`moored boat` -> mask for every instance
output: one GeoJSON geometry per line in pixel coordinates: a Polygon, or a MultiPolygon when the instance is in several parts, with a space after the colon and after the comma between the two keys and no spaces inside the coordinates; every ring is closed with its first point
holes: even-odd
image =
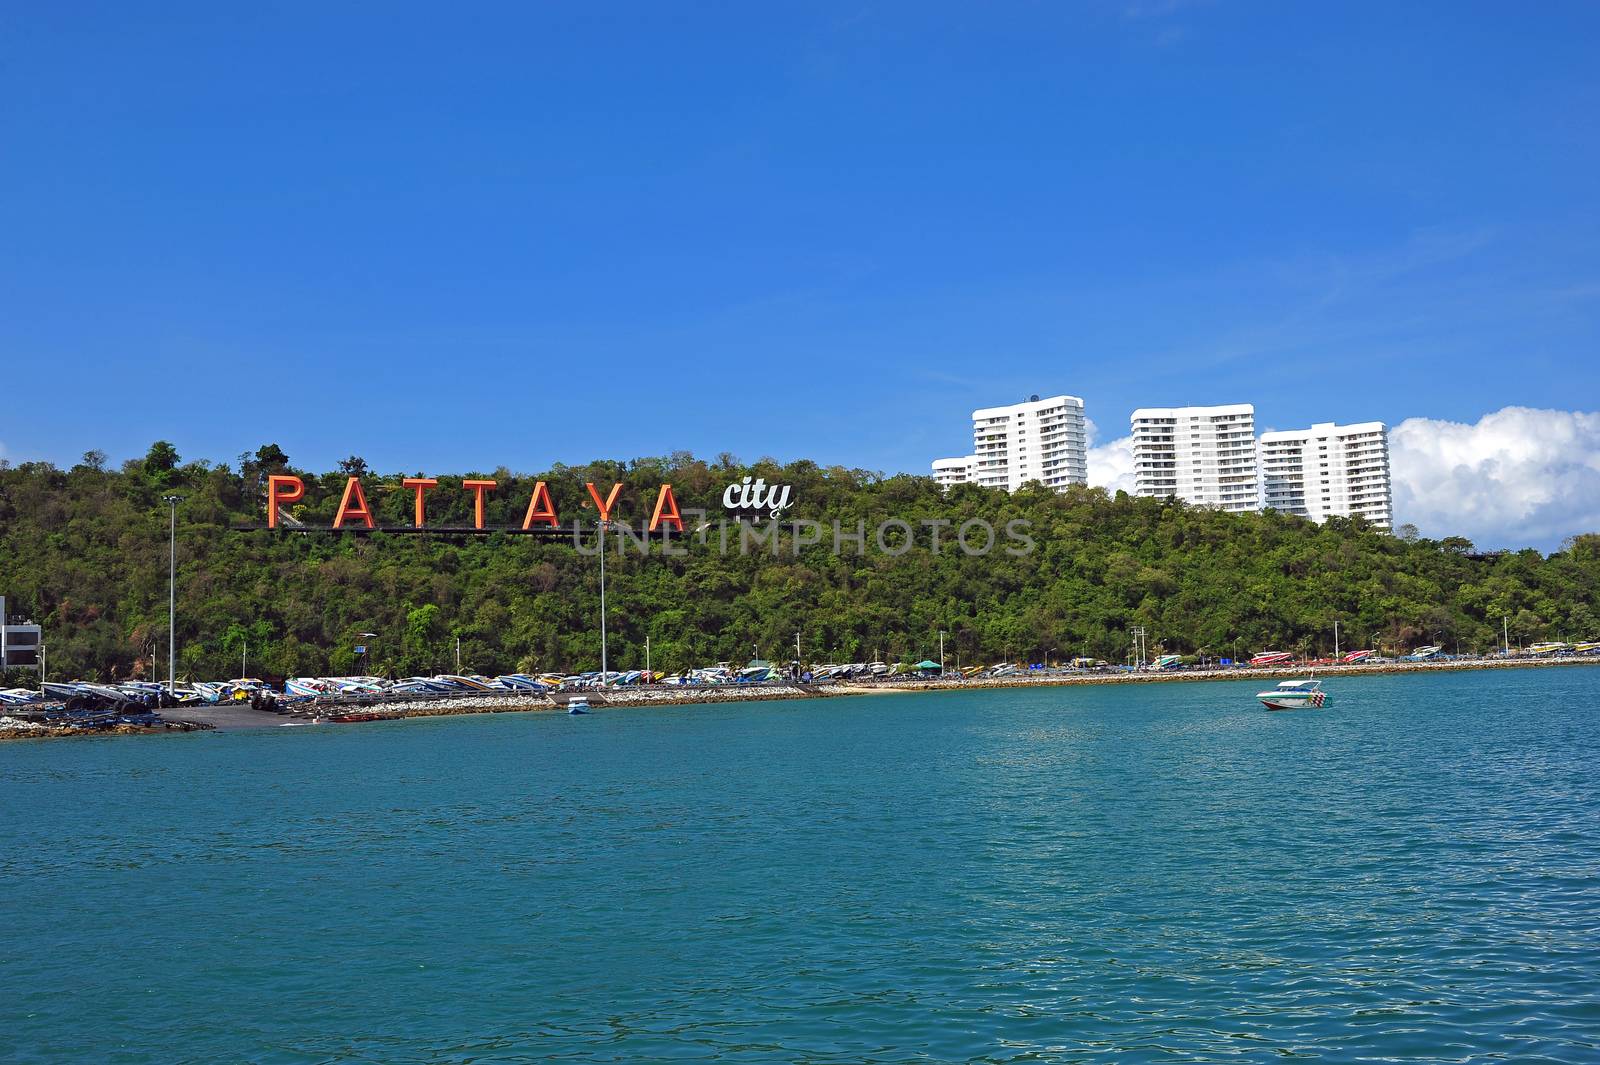
{"type": "Polygon", "coordinates": [[[589,713],[589,703],[586,696],[578,696],[569,699],[566,705],[567,713],[572,715],[585,714],[589,713]]]}
{"type": "Polygon", "coordinates": [[[1321,708],[1327,705],[1328,697],[1321,687],[1321,682],[1313,679],[1283,681],[1272,690],[1257,693],[1257,697],[1269,711],[1311,708],[1321,708]]]}

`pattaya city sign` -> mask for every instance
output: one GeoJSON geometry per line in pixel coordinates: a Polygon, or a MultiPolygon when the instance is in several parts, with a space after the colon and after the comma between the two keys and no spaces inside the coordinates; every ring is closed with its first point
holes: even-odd
{"type": "MultiPolygon", "coordinates": [[[[747,477],[726,487],[721,498],[726,509],[737,514],[756,513],[778,518],[791,502],[791,485],[767,485],[763,479],[747,477]]],[[[378,529],[360,477],[348,476],[331,528],[337,530],[352,528],[378,529]]],[[[306,485],[301,477],[279,473],[269,476],[267,486],[267,528],[279,528],[281,508],[305,499],[306,485]]],[[[519,527],[523,531],[560,528],[560,518],[546,482],[536,481],[519,527]]],[[[685,521],[670,484],[662,484],[657,491],[647,531],[653,533],[666,528],[682,534],[685,521]]],[[[440,486],[437,478],[404,478],[400,485],[414,494],[412,529],[426,529],[429,493],[440,486]]],[[[473,501],[474,530],[485,530],[486,498],[499,487],[496,479],[464,479],[460,484],[473,501]]],[[[584,483],[601,522],[609,522],[625,486],[615,482],[604,496],[593,482],[584,483]]]]}

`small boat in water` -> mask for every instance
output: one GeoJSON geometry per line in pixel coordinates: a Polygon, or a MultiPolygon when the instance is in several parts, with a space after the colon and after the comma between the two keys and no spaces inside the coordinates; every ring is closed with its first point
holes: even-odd
{"type": "Polygon", "coordinates": [[[1267,710],[1271,711],[1310,708],[1321,708],[1327,705],[1328,697],[1321,687],[1321,682],[1313,679],[1284,681],[1271,690],[1258,693],[1256,697],[1263,703],[1267,710]]]}
{"type": "Polygon", "coordinates": [[[568,714],[574,715],[581,714],[587,714],[589,711],[589,704],[586,697],[580,696],[569,699],[566,705],[568,714]]]}

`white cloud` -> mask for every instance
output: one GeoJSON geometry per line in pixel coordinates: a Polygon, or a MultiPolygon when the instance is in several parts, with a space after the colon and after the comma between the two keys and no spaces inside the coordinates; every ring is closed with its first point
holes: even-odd
{"type": "Polygon", "coordinates": [[[1099,429],[1092,420],[1086,419],[1087,436],[1090,446],[1087,453],[1088,483],[1092,486],[1105,488],[1113,496],[1119,489],[1130,493],[1134,492],[1134,467],[1131,435],[1100,445],[1093,445],[1099,429]]]}
{"type": "MultiPolygon", "coordinates": [[[[1412,523],[1428,537],[1465,536],[1482,548],[1533,546],[1552,550],[1570,535],[1600,531],[1600,413],[1506,407],[1470,424],[1414,417],[1390,429],[1395,523],[1412,523]]],[[[1132,437],[1124,437],[1088,449],[1089,483],[1112,492],[1134,488],[1132,437]]]]}
{"type": "Polygon", "coordinates": [[[1427,536],[1463,535],[1482,547],[1554,547],[1571,534],[1600,531],[1600,412],[1592,413],[1507,407],[1469,424],[1421,418],[1408,419],[1391,430],[1391,460],[1394,482],[1394,510],[1396,523],[1413,523],[1427,536]]]}

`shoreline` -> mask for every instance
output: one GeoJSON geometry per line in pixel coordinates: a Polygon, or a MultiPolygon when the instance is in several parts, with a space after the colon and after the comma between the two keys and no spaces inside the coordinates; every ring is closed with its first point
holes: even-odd
{"type": "Polygon", "coordinates": [[[577,695],[588,697],[594,709],[700,705],[929,692],[1184,682],[1265,680],[1269,682],[1305,676],[1354,676],[1600,665],[1600,657],[1575,658],[1358,664],[1315,667],[1228,668],[1153,672],[1095,672],[964,679],[948,678],[916,679],[900,677],[827,683],[819,685],[792,684],[703,687],[657,687],[531,695],[469,695],[430,701],[376,701],[356,706],[312,707],[279,714],[253,710],[243,703],[187,706],[162,711],[166,724],[152,727],[122,725],[101,731],[37,725],[0,724],[0,739],[45,739],[114,735],[147,735],[201,731],[223,731],[503,713],[563,712],[567,701],[577,695]],[[339,722],[329,720],[334,715],[356,715],[359,721],[339,722]]]}

